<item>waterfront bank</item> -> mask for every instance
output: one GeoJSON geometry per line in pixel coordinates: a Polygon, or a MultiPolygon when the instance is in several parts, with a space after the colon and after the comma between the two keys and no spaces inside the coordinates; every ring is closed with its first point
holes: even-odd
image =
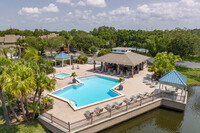
{"type": "Polygon", "coordinates": [[[194,133],[199,133],[200,129],[199,125],[200,121],[200,86],[193,86],[188,89],[189,93],[188,98],[188,102],[187,104],[184,112],[179,112],[172,110],[171,110],[164,108],[158,108],[139,116],[122,123],[103,131],[100,132],[105,133],[114,133],[112,132],[119,133],[128,133],[132,132],[137,133],[147,133],[145,132],[152,133],[156,133],[154,132],[163,133],[170,133],[174,132],[187,133],[189,132],[194,133]]]}

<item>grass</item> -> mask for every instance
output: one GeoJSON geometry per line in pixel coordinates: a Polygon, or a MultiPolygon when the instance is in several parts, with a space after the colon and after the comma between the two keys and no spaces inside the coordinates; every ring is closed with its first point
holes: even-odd
{"type": "Polygon", "coordinates": [[[2,113],[3,115],[2,109],[0,104],[0,133],[50,133],[44,126],[37,121],[36,121],[33,123],[26,123],[28,122],[24,123],[26,122],[20,123],[16,123],[11,126],[10,127],[5,125],[5,123],[2,113]]]}
{"type": "Polygon", "coordinates": [[[200,85],[200,69],[196,68],[192,68],[182,67],[177,67],[176,70],[188,78],[187,81],[187,85],[200,85]]]}
{"type": "Polygon", "coordinates": [[[191,55],[189,56],[184,56],[182,59],[186,61],[200,62],[200,56],[195,55],[191,55]]]}

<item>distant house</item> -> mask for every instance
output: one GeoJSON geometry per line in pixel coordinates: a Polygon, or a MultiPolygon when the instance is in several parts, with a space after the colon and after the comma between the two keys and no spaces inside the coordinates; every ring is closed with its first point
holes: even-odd
{"type": "Polygon", "coordinates": [[[40,36],[40,38],[44,39],[45,38],[51,38],[59,36],[60,35],[55,33],[51,33],[47,35],[40,36]]]}
{"type": "Polygon", "coordinates": [[[15,46],[17,42],[17,39],[21,39],[26,38],[24,36],[16,35],[5,35],[5,37],[0,37],[0,45],[3,45],[3,47],[15,46]]]}

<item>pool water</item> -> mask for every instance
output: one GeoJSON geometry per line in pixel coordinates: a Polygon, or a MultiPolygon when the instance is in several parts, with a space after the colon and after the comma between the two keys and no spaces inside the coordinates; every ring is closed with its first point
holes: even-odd
{"type": "Polygon", "coordinates": [[[115,92],[110,90],[112,88],[120,84],[114,79],[98,76],[94,75],[96,76],[92,76],[80,78],[78,79],[84,83],[78,86],[71,86],[59,91],[53,93],[54,95],[68,100],[73,101],[74,101],[77,108],[82,107],[87,105],[105,100],[111,98],[121,95],[115,92]]]}
{"type": "Polygon", "coordinates": [[[70,74],[64,73],[58,73],[60,74],[55,74],[55,77],[58,78],[64,78],[68,76],[70,76],[70,74]]]}

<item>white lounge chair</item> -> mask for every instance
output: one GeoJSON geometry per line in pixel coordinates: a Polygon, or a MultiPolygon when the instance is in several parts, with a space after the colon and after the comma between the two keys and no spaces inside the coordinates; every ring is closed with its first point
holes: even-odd
{"type": "Polygon", "coordinates": [[[108,72],[107,70],[106,74],[110,74],[110,69],[108,69],[108,72]]]}
{"type": "Polygon", "coordinates": [[[120,71],[120,75],[119,73],[118,77],[122,77],[123,75],[123,71],[120,71]]]}
{"type": "Polygon", "coordinates": [[[111,111],[113,111],[111,110],[115,108],[115,105],[110,106],[108,103],[105,107],[106,110],[110,112],[111,111]]]}
{"type": "Polygon", "coordinates": [[[133,102],[137,101],[137,97],[133,96],[130,97],[131,101],[135,101],[133,102]]]}
{"type": "Polygon", "coordinates": [[[74,70],[74,66],[73,64],[71,69],[74,70]]]}
{"type": "Polygon", "coordinates": [[[143,80],[143,83],[148,83],[148,81],[145,77],[143,80]]]}
{"type": "Polygon", "coordinates": [[[79,65],[77,65],[76,69],[79,69],[79,65]]]}
{"type": "Polygon", "coordinates": [[[130,104],[131,100],[127,98],[125,98],[124,101],[126,104],[130,104]]]}
{"type": "Polygon", "coordinates": [[[119,103],[118,102],[114,102],[113,105],[114,105],[116,109],[118,109],[122,106],[123,102],[119,103]]]}
{"type": "Polygon", "coordinates": [[[84,117],[85,116],[87,120],[90,120],[92,115],[93,115],[93,112],[87,111],[84,113],[84,117]]]}
{"type": "Polygon", "coordinates": [[[97,116],[101,115],[102,111],[103,113],[103,108],[100,109],[98,106],[97,108],[95,108],[94,112],[95,112],[97,116]]]}
{"type": "Polygon", "coordinates": [[[130,77],[129,72],[128,70],[126,73],[126,74],[125,78],[129,78],[130,77]]]}
{"type": "Polygon", "coordinates": [[[156,86],[155,82],[152,82],[150,86],[152,88],[156,86]]]}
{"type": "Polygon", "coordinates": [[[116,70],[113,70],[113,73],[110,75],[116,75],[116,70]]]}

